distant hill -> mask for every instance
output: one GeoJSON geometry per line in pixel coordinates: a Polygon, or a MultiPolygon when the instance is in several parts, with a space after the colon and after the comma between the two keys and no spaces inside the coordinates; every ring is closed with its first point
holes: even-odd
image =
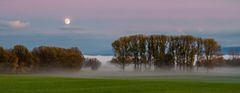
{"type": "Polygon", "coordinates": [[[239,52],[240,52],[240,47],[222,47],[221,50],[222,53],[225,54],[229,54],[229,52],[233,49],[239,52]]]}

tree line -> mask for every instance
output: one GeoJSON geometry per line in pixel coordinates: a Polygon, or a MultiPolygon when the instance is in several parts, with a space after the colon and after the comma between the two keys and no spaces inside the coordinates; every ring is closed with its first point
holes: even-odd
{"type": "Polygon", "coordinates": [[[64,48],[54,47],[44,46],[36,47],[31,51],[28,50],[25,46],[21,45],[15,45],[13,48],[9,49],[5,49],[2,47],[0,47],[0,71],[6,73],[25,73],[30,72],[49,71],[66,71],[64,70],[72,71],[76,71],[80,70],[82,63],[84,60],[84,58],[81,51],[76,47],[70,48],[64,48]]]}
{"type": "Polygon", "coordinates": [[[229,49],[231,50],[227,51],[230,52],[228,54],[229,58],[225,60],[226,62],[226,66],[235,66],[239,67],[240,65],[240,51],[237,47],[233,47],[229,49]]]}
{"type": "Polygon", "coordinates": [[[222,62],[223,58],[220,52],[220,46],[214,39],[208,38],[204,38],[196,37],[188,35],[175,36],[159,35],[130,35],[132,36],[127,36],[121,37],[113,42],[112,45],[114,53],[114,57],[111,62],[117,64],[119,64],[124,71],[125,66],[131,64],[133,64],[136,71],[140,71],[143,67],[145,70],[163,68],[169,68],[176,67],[180,69],[192,68],[193,66],[197,66],[197,67],[201,66],[209,68],[216,64],[220,62],[222,62]]]}
{"type": "Polygon", "coordinates": [[[83,67],[86,68],[90,68],[92,70],[99,70],[97,69],[101,66],[101,62],[96,58],[85,58],[85,61],[83,63],[83,67]]]}

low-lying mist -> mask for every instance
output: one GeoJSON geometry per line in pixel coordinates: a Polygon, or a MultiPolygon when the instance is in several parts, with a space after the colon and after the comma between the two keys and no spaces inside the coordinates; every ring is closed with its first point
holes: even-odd
{"type": "Polygon", "coordinates": [[[71,77],[90,78],[110,77],[127,77],[125,78],[132,77],[176,77],[191,77],[195,76],[212,77],[232,77],[232,76],[236,77],[240,77],[240,68],[238,67],[221,67],[205,68],[201,67],[197,68],[195,67],[190,70],[179,70],[178,68],[164,69],[152,70],[144,71],[146,70],[138,71],[139,72],[134,71],[133,65],[129,65],[125,68],[124,72],[116,65],[114,65],[109,62],[112,58],[112,56],[92,56],[86,55],[83,57],[88,58],[96,58],[103,63],[101,65],[98,69],[99,70],[92,70],[89,68],[82,68],[80,71],[71,73],[64,72],[48,73],[41,73],[45,75],[56,76],[71,77]]]}

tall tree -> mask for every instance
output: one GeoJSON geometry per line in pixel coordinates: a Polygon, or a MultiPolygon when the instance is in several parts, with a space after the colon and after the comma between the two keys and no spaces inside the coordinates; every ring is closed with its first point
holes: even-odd
{"type": "Polygon", "coordinates": [[[206,59],[206,63],[204,63],[208,66],[214,65],[212,64],[213,62],[213,60],[216,55],[219,55],[216,53],[219,53],[220,47],[217,42],[213,39],[204,39],[203,43],[204,45],[204,50],[206,51],[204,51],[206,59]]]}
{"type": "Polygon", "coordinates": [[[133,63],[134,65],[134,69],[137,71],[141,70],[143,63],[145,68],[146,68],[147,64],[149,64],[150,69],[153,62],[154,64],[154,69],[164,66],[170,67],[175,66],[175,65],[181,69],[185,70],[185,68],[191,68],[195,65],[195,61],[197,61],[197,66],[202,63],[207,64],[211,63],[212,64],[213,64],[212,60],[217,60],[221,59],[219,57],[216,59],[220,47],[217,42],[212,39],[204,39],[187,35],[176,36],[156,35],[145,36],[143,35],[134,35],[130,36],[122,37],[112,43],[113,48],[115,55],[115,59],[113,60],[117,61],[117,59],[124,69],[126,63],[130,64],[133,63]],[[207,62],[202,62],[205,61],[207,62]]]}
{"type": "Polygon", "coordinates": [[[8,61],[9,57],[7,51],[2,47],[0,47],[0,71],[5,71],[6,69],[6,65],[8,65],[8,61]]]}
{"type": "Polygon", "coordinates": [[[15,45],[13,49],[12,48],[12,53],[18,57],[18,69],[17,67],[18,71],[23,72],[25,72],[31,69],[32,69],[32,65],[34,64],[33,57],[32,55],[26,47],[22,45],[15,45]]]}

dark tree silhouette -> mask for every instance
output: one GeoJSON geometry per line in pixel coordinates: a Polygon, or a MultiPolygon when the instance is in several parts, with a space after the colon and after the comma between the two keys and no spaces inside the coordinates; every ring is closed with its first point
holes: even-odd
{"type": "Polygon", "coordinates": [[[131,35],[133,36],[128,36],[122,37],[112,43],[112,45],[114,53],[115,58],[111,61],[114,63],[120,64],[123,70],[124,70],[126,64],[133,64],[136,71],[140,71],[143,66],[146,69],[152,68],[152,65],[154,65],[154,69],[162,68],[163,67],[168,67],[166,68],[172,67],[176,65],[179,69],[184,70],[186,69],[184,68],[191,68],[196,65],[198,66],[202,66],[209,67],[215,64],[217,64],[215,60],[220,60],[223,56],[219,55],[220,47],[217,42],[213,39],[210,39],[206,38],[206,39],[195,37],[188,35],[177,36],[155,35],[146,36],[144,35],[131,35]]]}
{"type": "Polygon", "coordinates": [[[81,69],[83,60],[84,62],[84,58],[81,52],[78,48],[75,47],[67,49],[63,48],[54,47],[42,46],[34,48],[31,52],[24,46],[22,45],[16,45],[12,48],[14,49],[5,50],[4,48],[0,47],[0,72],[9,73],[26,73],[44,71],[77,71],[81,69]]]}

